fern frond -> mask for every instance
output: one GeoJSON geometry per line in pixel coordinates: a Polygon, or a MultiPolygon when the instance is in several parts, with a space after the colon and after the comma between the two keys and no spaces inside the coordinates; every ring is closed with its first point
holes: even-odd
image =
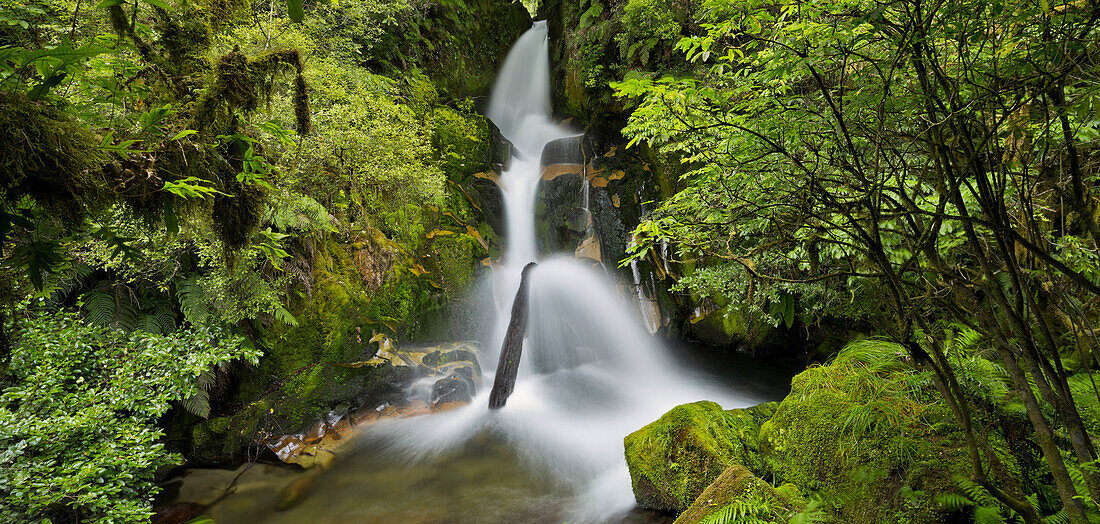
{"type": "Polygon", "coordinates": [[[184,408],[189,412],[201,418],[207,418],[210,413],[209,392],[200,387],[196,394],[184,399],[181,403],[184,408]]]}
{"type": "Polygon", "coordinates": [[[970,507],[975,506],[975,502],[964,495],[956,493],[942,493],[935,497],[936,502],[939,503],[942,508],[948,511],[956,511],[970,507]]]}
{"type": "Polygon", "coordinates": [[[200,390],[208,391],[212,388],[216,381],[216,377],[213,370],[205,370],[195,378],[200,390]]]}
{"type": "Polygon", "coordinates": [[[147,333],[156,334],[164,334],[161,327],[160,323],[155,315],[143,314],[139,316],[136,328],[147,333]]]}
{"type": "Polygon", "coordinates": [[[158,306],[153,314],[156,318],[161,329],[161,333],[173,333],[177,328],[175,315],[170,308],[162,306],[158,306]]]}
{"type": "Polygon", "coordinates": [[[276,319],[290,326],[298,326],[298,322],[294,316],[290,312],[280,305],[279,305],[273,313],[276,319]]]}
{"type": "Polygon", "coordinates": [[[804,509],[792,515],[787,524],[817,524],[825,522],[827,516],[822,507],[820,499],[813,499],[809,501],[804,509]]]}
{"type": "Polygon", "coordinates": [[[105,327],[110,325],[115,315],[116,303],[112,294],[98,291],[86,294],[84,300],[85,320],[94,325],[105,327]]]}
{"type": "Polygon", "coordinates": [[[125,305],[116,309],[113,321],[113,326],[117,329],[129,332],[134,331],[139,328],[139,316],[137,311],[131,306],[125,305]]]}
{"type": "Polygon", "coordinates": [[[994,506],[980,506],[975,508],[973,514],[974,524],[1005,524],[1005,520],[1001,513],[999,508],[994,506]]]}
{"type": "Polygon", "coordinates": [[[1044,519],[1047,524],[1070,524],[1070,520],[1066,511],[1064,507],[1061,510],[1053,515],[1049,516],[1044,519]]]}
{"type": "Polygon", "coordinates": [[[186,321],[192,324],[201,324],[209,314],[206,304],[206,295],[197,275],[193,275],[176,283],[177,295],[181,310],[186,321]]]}

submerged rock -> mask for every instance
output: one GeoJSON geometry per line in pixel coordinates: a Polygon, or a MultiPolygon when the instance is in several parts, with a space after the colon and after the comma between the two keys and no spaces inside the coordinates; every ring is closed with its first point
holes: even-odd
{"type": "Polygon", "coordinates": [[[314,474],[305,477],[299,478],[289,483],[281,492],[279,496],[279,501],[276,506],[277,511],[283,511],[291,508],[299,504],[303,499],[313,488],[316,483],[318,476],[314,474]]]}
{"type": "Polygon", "coordinates": [[[205,511],[206,505],[193,502],[176,502],[165,507],[158,509],[151,519],[152,524],[183,524],[194,519],[205,511]]]}
{"type": "Polygon", "coordinates": [[[716,403],[707,400],[675,407],[656,421],[629,435],[624,440],[626,456],[636,500],[643,506],[656,510],[678,512],[684,511],[728,466],[735,464],[752,466],[758,462],[756,438],[760,425],[775,410],[775,402],[750,408],[725,411],[716,403]]]}

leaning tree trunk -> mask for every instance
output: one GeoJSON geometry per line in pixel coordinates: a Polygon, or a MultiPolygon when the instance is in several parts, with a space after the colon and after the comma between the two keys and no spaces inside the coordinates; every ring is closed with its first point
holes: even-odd
{"type": "Polygon", "coordinates": [[[527,298],[528,276],[531,269],[537,265],[534,261],[524,267],[521,274],[521,280],[512,307],[510,320],[501,350],[493,386],[489,399],[489,409],[498,409],[504,407],[508,398],[512,392],[518,371],[526,328],[528,303],[527,298]]]}

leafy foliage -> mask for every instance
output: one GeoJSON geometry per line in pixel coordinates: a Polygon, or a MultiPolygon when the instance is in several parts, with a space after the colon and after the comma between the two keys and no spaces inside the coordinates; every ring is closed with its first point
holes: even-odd
{"type": "Polygon", "coordinates": [[[260,352],[242,348],[240,338],[221,331],[197,327],[166,336],[139,332],[129,333],[90,325],[72,314],[27,314],[21,319],[10,367],[16,382],[0,392],[0,486],[3,519],[16,521],[77,515],[89,522],[139,521],[151,516],[151,498],[158,490],[151,481],[156,468],[179,463],[179,457],[166,451],[156,421],[175,403],[201,393],[200,380],[215,365],[242,357],[256,363],[260,352]]]}

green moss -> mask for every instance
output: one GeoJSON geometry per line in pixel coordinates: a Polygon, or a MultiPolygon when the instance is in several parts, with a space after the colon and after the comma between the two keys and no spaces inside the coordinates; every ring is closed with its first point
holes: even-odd
{"type": "Polygon", "coordinates": [[[815,491],[823,497],[834,519],[839,522],[934,522],[943,516],[934,495],[955,490],[954,476],[968,474],[970,467],[961,433],[945,420],[951,419],[925,375],[914,371],[905,361],[901,346],[867,339],[845,347],[831,364],[813,367],[793,378],[791,393],[780,404],[773,417],[760,427],[759,450],[765,472],[777,482],[790,482],[807,491],[815,491]]]}
{"type": "Polygon", "coordinates": [[[0,169],[4,174],[0,179],[0,192],[6,202],[14,202],[25,196],[30,196],[56,216],[75,224],[80,222],[86,213],[99,209],[111,201],[112,194],[102,168],[108,161],[108,157],[94,146],[100,142],[86,128],[69,120],[59,111],[48,105],[29,101],[22,94],[0,93],[0,169]]]}
{"type": "Polygon", "coordinates": [[[627,436],[624,441],[628,466],[636,499],[645,507],[667,511],[684,511],[700,493],[732,463],[749,465],[755,463],[755,437],[759,424],[757,416],[763,417],[766,409],[757,415],[750,409],[724,411],[718,404],[708,401],[701,401],[676,407],[654,422],[627,436]]]}
{"type": "Polygon", "coordinates": [[[475,239],[468,235],[447,235],[433,239],[432,246],[434,257],[442,282],[442,287],[451,294],[460,293],[470,285],[476,265],[485,254],[485,250],[475,239]]]}
{"type": "Polygon", "coordinates": [[[239,116],[250,114],[258,108],[261,101],[270,101],[276,76],[288,70],[296,73],[295,81],[294,106],[299,135],[306,135],[311,129],[308,87],[303,76],[303,65],[300,53],[294,49],[277,50],[261,55],[251,60],[238,49],[233,50],[217,59],[214,81],[197,104],[193,119],[195,128],[201,131],[213,129],[218,134],[231,134],[237,131],[239,116]]]}
{"type": "Polygon", "coordinates": [[[789,514],[793,508],[792,501],[743,466],[734,464],[728,468],[711,484],[702,493],[676,520],[674,524],[695,524],[710,521],[715,513],[732,504],[741,503],[748,514],[742,517],[762,519],[758,521],[777,521],[782,522],[781,518],[789,514]]]}
{"type": "Polygon", "coordinates": [[[488,124],[484,117],[476,114],[459,112],[448,107],[438,106],[433,113],[434,134],[433,145],[439,159],[441,169],[452,180],[462,180],[474,173],[488,170],[493,147],[490,140],[488,124]]]}

